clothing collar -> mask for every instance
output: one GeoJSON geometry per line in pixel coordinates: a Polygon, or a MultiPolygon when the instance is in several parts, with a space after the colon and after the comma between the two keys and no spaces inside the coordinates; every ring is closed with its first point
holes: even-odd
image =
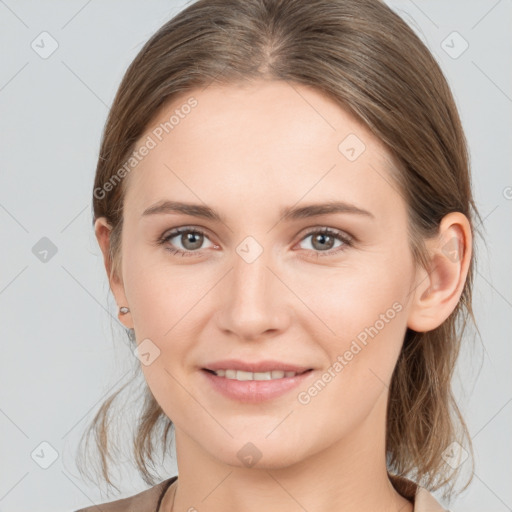
{"type": "Polygon", "coordinates": [[[447,512],[430,492],[426,489],[420,486],[414,482],[404,477],[388,473],[388,476],[395,489],[404,497],[414,503],[414,507],[413,512],[447,512]]]}

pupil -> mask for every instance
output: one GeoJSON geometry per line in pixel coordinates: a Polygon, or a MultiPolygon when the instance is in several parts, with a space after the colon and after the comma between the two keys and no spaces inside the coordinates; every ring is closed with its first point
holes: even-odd
{"type": "MultiPolygon", "coordinates": [[[[325,239],[329,239],[330,238],[332,243],[332,237],[329,236],[331,235],[321,234],[323,233],[319,234],[317,235],[319,236],[315,237],[315,242],[318,241],[319,238],[325,239]]],[[[323,243],[322,243],[320,247],[323,248],[321,247],[325,248],[326,246],[325,242],[323,243]]],[[[330,246],[328,243],[327,246],[328,244],[330,248],[330,246]]]]}
{"type": "MultiPolygon", "coordinates": [[[[193,247],[188,248],[193,249],[201,246],[201,235],[198,233],[189,233],[191,232],[184,234],[187,244],[188,242],[192,243],[193,247]],[[198,241],[197,239],[194,243],[194,237],[198,237],[198,241]]],[[[184,245],[186,247],[187,247],[185,243],[184,245]]]]}

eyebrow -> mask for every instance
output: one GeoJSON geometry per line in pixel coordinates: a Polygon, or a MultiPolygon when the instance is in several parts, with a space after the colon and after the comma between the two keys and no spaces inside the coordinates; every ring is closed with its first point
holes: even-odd
{"type": "MultiPolygon", "coordinates": [[[[287,218],[290,220],[295,220],[335,213],[342,213],[355,214],[369,217],[375,219],[375,216],[370,212],[348,203],[339,201],[330,201],[325,203],[309,204],[304,206],[294,207],[285,207],[280,210],[280,218],[287,218]]],[[[225,218],[213,209],[205,205],[166,200],[155,204],[144,210],[142,217],[158,214],[183,214],[225,223],[225,218]]]]}

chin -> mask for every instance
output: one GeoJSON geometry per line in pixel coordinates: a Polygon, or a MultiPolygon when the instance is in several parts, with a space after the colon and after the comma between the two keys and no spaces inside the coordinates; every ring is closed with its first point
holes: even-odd
{"type": "MultiPolygon", "coordinates": [[[[226,464],[236,468],[259,469],[273,470],[286,468],[302,460],[302,452],[298,452],[297,446],[284,446],[282,439],[276,437],[274,440],[264,439],[264,436],[253,436],[244,436],[243,442],[236,438],[230,441],[229,446],[221,448],[217,451],[212,453],[210,444],[209,449],[212,456],[226,464]]],[[[304,449],[304,441],[299,445],[304,449]]]]}

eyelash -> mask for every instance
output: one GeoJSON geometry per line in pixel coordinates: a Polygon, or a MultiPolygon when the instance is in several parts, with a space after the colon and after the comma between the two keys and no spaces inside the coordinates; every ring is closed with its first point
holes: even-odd
{"type": "MultiPolygon", "coordinates": [[[[312,235],[319,234],[328,235],[344,243],[341,246],[327,251],[313,251],[319,256],[332,256],[341,252],[352,246],[353,242],[352,238],[328,227],[312,230],[305,234],[301,241],[312,235]]],[[[186,226],[184,227],[176,228],[168,234],[163,236],[157,240],[157,245],[163,245],[176,236],[185,233],[191,233],[200,235],[207,237],[206,233],[200,229],[186,226]]],[[[165,247],[171,254],[185,256],[200,256],[202,251],[183,251],[183,250],[170,247],[165,247]]]]}

